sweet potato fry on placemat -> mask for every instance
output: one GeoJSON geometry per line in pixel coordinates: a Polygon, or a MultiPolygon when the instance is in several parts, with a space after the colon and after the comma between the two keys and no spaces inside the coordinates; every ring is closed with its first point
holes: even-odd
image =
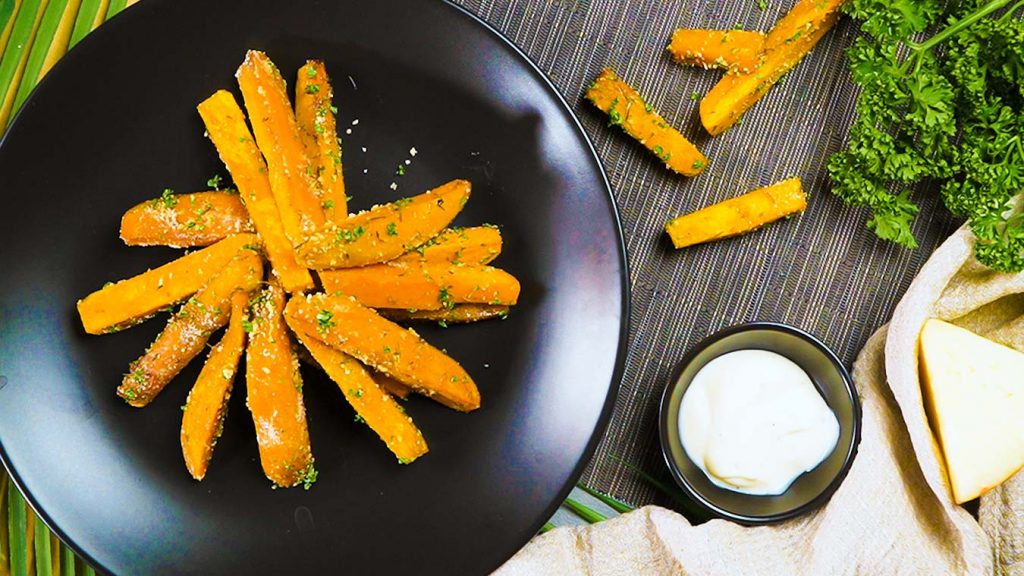
{"type": "Polygon", "coordinates": [[[77,307],[86,333],[100,334],[117,330],[141,322],[158,311],[191,296],[217,274],[242,250],[248,246],[258,250],[259,239],[253,234],[243,234],[229,237],[211,246],[184,256],[164,265],[128,279],[109,284],[79,301],[77,307]]]}
{"type": "Polygon", "coordinates": [[[302,483],[308,488],[316,477],[310,445],[298,360],[291,346],[291,341],[282,317],[285,298],[282,288],[273,283],[254,298],[252,306],[252,324],[246,358],[247,404],[255,425],[261,464],[267,478],[279,487],[290,487],[302,483]]]}
{"type": "Polygon", "coordinates": [[[465,370],[452,358],[429,344],[412,331],[387,320],[349,296],[332,296],[317,294],[291,297],[285,310],[285,319],[293,331],[300,331],[352,356],[369,366],[393,377],[417,391],[457,410],[470,411],[480,407],[480,395],[476,385],[465,370]]]}
{"type": "Polygon", "coordinates": [[[328,227],[297,248],[297,254],[300,262],[313,269],[347,268],[383,262],[394,259],[424,244],[443,230],[463,208],[470,195],[471,185],[467,180],[454,180],[437,188],[416,196],[377,206],[348,218],[342,226],[328,227]]]}
{"type": "Polygon", "coordinates": [[[316,60],[310,60],[298,70],[295,92],[295,115],[308,156],[314,168],[321,192],[321,204],[327,221],[339,224],[348,217],[347,199],[343,173],[342,151],[336,128],[336,108],[333,102],[333,90],[323,62],[316,60]]]}
{"type": "Polygon", "coordinates": [[[211,351],[183,407],[183,413],[180,438],[184,460],[189,473],[198,481],[204,478],[217,440],[220,435],[239,361],[244,351],[245,337],[245,326],[248,320],[249,292],[238,291],[233,294],[231,300],[231,314],[228,328],[219,342],[211,351]]]}
{"type": "Polygon", "coordinates": [[[294,250],[284,231],[274,196],[271,189],[263,157],[246,125],[244,115],[231,93],[220,90],[198,105],[198,110],[206,126],[209,135],[240,192],[240,196],[261,238],[274,273],[288,292],[296,292],[310,289],[314,286],[313,279],[307,269],[296,262],[294,250]]]}
{"type": "Polygon", "coordinates": [[[700,117],[705,129],[712,135],[720,134],[735,124],[747,110],[769,91],[780,78],[802,60],[835,23],[844,0],[800,0],[776,25],[765,39],[765,51],[759,66],[749,74],[728,74],[705,96],[700,105],[700,117]]]}
{"type": "Polygon", "coordinates": [[[137,408],[145,406],[194,358],[200,353],[213,332],[227,324],[230,315],[232,294],[237,291],[251,291],[257,287],[263,276],[261,256],[252,251],[242,250],[213,278],[181,307],[143,356],[133,362],[118,389],[118,395],[137,408]]]}
{"type": "Polygon", "coordinates": [[[338,386],[346,399],[356,412],[356,419],[362,421],[376,433],[403,465],[411,462],[428,451],[427,445],[420,431],[390,393],[382,388],[362,365],[352,357],[325,344],[311,335],[296,331],[298,338],[314,357],[319,365],[338,386]]]}
{"type": "Polygon", "coordinates": [[[775,220],[801,212],[806,208],[807,203],[800,179],[795,177],[767,187],[761,188],[674,219],[666,224],[665,228],[675,247],[679,248],[747,233],[775,220]]]}
{"type": "Polygon", "coordinates": [[[193,247],[210,245],[230,235],[255,231],[247,211],[238,194],[225,191],[214,191],[183,194],[174,194],[167,190],[162,196],[139,204],[128,210],[121,218],[120,237],[125,244],[142,246],[159,245],[174,247],[193,247]]]}
{"type": "Polygon", "coordinates": [[[667,49],[674,59],[683,64],[699,66],[705,68],[723,68],[733,73],[749,73],[758,66],[764,49],[765,35],[760,32],[737,30],[678,29],[674,32],[667,49]]]}
{"type": "Polygon", "coordinates": [[[707,160],[690,141],[665,121],[640,95],[637,91],[621,79],[611,69],[606,68],[598,76],[587,92],[587,97],[595,106],[609,115],[610,124],[617,125],[652,152],[672,170],[685,176],[694,176],[700,173],[707,164],[707,160]]]}

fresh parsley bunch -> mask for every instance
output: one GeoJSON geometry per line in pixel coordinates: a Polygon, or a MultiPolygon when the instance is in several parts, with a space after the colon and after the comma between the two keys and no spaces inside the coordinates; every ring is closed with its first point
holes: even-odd
{"type": "Polygon", "coordinates": [[[1024,190],[1024,20],[1020,13],[1024,0],[851,0],[846,11],[860,22],[862,33],[848,51],[852,80],[862,88],[857,105],[857,117],[849,133],[847,149],[831,156],[828,168],[834,184],[833,192],[850,205],[868,207],[873,213],[867,224],[878,236],[910,248],[918,246],[910,227],[919,209],[910,197],[910,190],[921,181],[938,182],[945,205],[955,215],[967,218],[978,240],[976,254],[980,262],[1001,271],[1024,271],[1024,216],[1012,206],[1013,198],[1024,190]],[[932,36],[920,41],[924,32],[938,29],[932,36]]]}

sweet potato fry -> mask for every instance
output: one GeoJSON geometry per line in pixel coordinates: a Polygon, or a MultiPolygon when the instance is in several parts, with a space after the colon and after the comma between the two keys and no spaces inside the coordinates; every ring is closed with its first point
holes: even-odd
{"type": "Polygon", "coordinates": [[[211,351],[197,380],[187,398],[183,414],[180,438],[185,465],[192,477],[199,481],[204,478],[217,440],[220,435],[238,364],[244,350],[245,336],[244,326],[248,316],[249,292],[238,291],[232,295],[229,325],[223,337],[211,351]]]}
{"type": "Polygon", "coordinates": [[[305,482],[307,488],[316,478],[310,444],[302,391],[302,381],[298,366],[298,360],[291,346],[289,336],[281,316],[284,305],[284,291],[273,282],[255,298],[252,307],[253,318],[247,351],[246,383],[247,401],[255,426],[261,463],[265,474],[276,486],[289,487],[305,482]]]}
{"type": "Polygon", "coordinates": [[[491,262],[502,252],[502,238],[499,228],[493,225],[483,225],[474,227],[457,227],[447,228],[424,244],[396,258],[393,262],[446,261],[455,264],[472,264],[485,265],[491,262]]]}
{"type": "Polygon", "coordinates": [[[295,332],[299,339],[329,376],[340,388],[345,398],[356,412],[356,419],[362,421],[375,432],[403,465],[411,462],[428,451],[427,445],[420,431],[391,394],[382,388],[362,365],[350,356],[327,345],[310,335],[302,332],[295,332]]]}
{"type": "Polygon", "coordinates": [[[506,318],[510,308],[506,305],[474,304],[458,304],[449,309],[427,310],[389,309],[385,308],[378,309],[379,314],[388,319],[397,322],[422,321],[449,324],[470,323],[495,318],[506,318]]]}
{"type": "Polygon", "coordinates": [[[378,372],[373,372],[371,375],[377,384],[393,396],[399,399],[406,399],[412,392],[411,388],[389,376],[378,372]]]}
{"type": "Polygon", "coordinates": [[[387,320],[349,296],[330,296],[323,294],[291,297],[285,310],[285,319],[293,331],[305,333],[332,347],[351,355],[367,365],[396,379],[417,391],[454,409],[467,412],[479,408],[481,395],[469,374],[452,358],[427,343],[415,333],[387,320]]]}
{"type": "Polygon", "coordinates": [[[620,126],[624,131],[651,151],[672,170],[685,176],[694,176],[700,173],[707,164],[707,160],[690,141],[669,125],[665,121],[650,105],[646,103],[637,91],[618,77],[610,68],[606,68],[598,76],[587,92],[587,97],[595,106],[609,115],[610,124],[620,126]]]}
{"type": "Polygon", "coordinates": [[[719,135],[735,124],[747,110],[757,102],[787,72],[800,62],[837,21],[843,0],[799,0],[792,10],[779,21],[765,39],[765,51],[760,65],[750,74],[727,74],[702,100],[700,106],[700,117],[705,129],[712,135],[719,135]]]}
{"type": "Polygon", "coordinates": [[[213,332],[228,323],[232,294],[236,291],[251,291],[260,283],[263,274],[262,260],[255,252],[243,250],[172,316],[167,325],[147,351],[138,359],[131,363],[129,370],[118,389],[118,395],[135,407],[144,407],[196,356],[200,353],[213,332]]]}
{"type": "Polygon", "coordinates": [[[209,135],[240,192],[240,196],[261,238],[274,272],[288,292],[298,292],[310,289],[314,286],[312,277],[307,269],[296,262],[294,250],[284,231],[276,203],[270,187],[263,158],[245,123],[244,116],[233,96],[228,92],[220,90],[199,105],[198,110],[205,124],[209,135]]]}
{"type": "Polygon", "coordinates": [[[239,195],[230,192],[214,191],[183,194],[170,194],[168,190],[163,196],[139,204],[131,208],[122,216],[120,232],[121,239],[128,245],[148,246],[159,245],[181,248],[188,247],[207,246],[234,234],[255,232],[255,230],[239,195]]]}
{"type": "Polygon", "coordinates": [[[258,237],[250,234],[241,234],[229,237],[211,246],[184,256],[162,266],[131,278],[107,285],[79,301],[77,306],[84,329],[88,334],[99,334],[116,331],[143,321],[158,311],[190,296],[196,292],[227,265],[246,246],[259,247],[258,237]]]}
{"type": "Polygon", "coordinates": [[[287,92],[285,81],[276,67],[263,52],[249,50],[236,75],[256,141],[267,162],[270,184],[286,235],[295,247],[324,225],[325,218],[321,203],[321,192],[315,177],[315,166],[307,154],[287,92]]]}
{"type": "Polygon", "coordinates": [[[396,264],[389,263],[353,268],[319,271],[324,290],[329,293],[339,292],[355,297],[362,305],[377,308],[395,308],[425,310],[450,309],[456,304],[467,303],[502,305],[514,305],[518,300],[520,285],[516,278],[503,270],[488,266],[455,265],[444,262],[408,262],[396,264]]]}
{"type": "Polygon", "coordinates": [[[666,224],[666,230],[676,249],[701,243],[747,233],[775,220],[801,212],[805,209],[807,204],[800,178],[794,177],[776,184],[749,192],[740,196],[676,218],[666,224]]]}
{"type": "Polygon", "coordinates": [[[297,256],[301,263],[316,270],[363,266],[392,260],[422,245],[435,236],[450,223],[462,209],[470,194],[471,186],[467,180],[454,180],[423,194],[375,207],[369,210],[349,217],[342,226],[328,227],[297,248],[297,256]]]}
{"type": "Polygon", "coordinates": [[[333,90],[323,62],[316,60],[310,60],[298,70],[295,94],[295,115],[308,156],[312,163],[322,194],[321,204],[327,221],[339,224],[347,218],[347,199],[343,175],[342,152],[336,128],[336,109],[333,103],[333,90]]]}
{"type": "Polygon", "coordinates": [[[674,59],[683,64],[700,66],[706,69],[713,68],[723,68],[733,73],[748,73],[754,70],[758,65],[764,49],[765,35],[761,32],[734,30],[677,29],[673,34],[667,49],[674,59]]]}

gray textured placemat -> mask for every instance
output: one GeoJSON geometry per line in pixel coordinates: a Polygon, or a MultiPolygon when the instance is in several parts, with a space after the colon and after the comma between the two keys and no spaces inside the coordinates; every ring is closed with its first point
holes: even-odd
{"type": "Polygon", "coordinates": [[[611,181],[622,220],[631,267],[632,307],[628,360],[611,423],[583,478],[584,483],[634,504],[669,502],[614,456],[669,482],[657,439],[657,408],[662,390],[688,346],[730,324],[756,320],[780,321],[800,327],[822,338],[849,365],[872,331],[887,321],[898,298],[934,247],[957,225],[939,204],[937,194],[918,194],[923,205],[914,230],[922,247],[912,252],[879,241],[864,227],[866,213],[846,207],[830,194],[825,162],[842,144],[851,119],[856,94],[846,72],[844,50],[854,39],[857,27],[846,17],[791,74],[744,117],[742,125],[711,139],[700,126],[694,94],[704,95],[721,73],[675,65],[663,50],[676,27],[769,29],[794,0],[770,0],[767,9],[759,9],[757,0],[728,1],[612,0],[458,0],[461,4],[503,32],[540,66],[572,106],[595,145],[611,181]],[[806,214],[739,238],[674,252],[662,230],[669,217],[799,174],[811,199],[806,214]],[[606,119],[581,97],[596,74],[610,65],[676,127],[693,140],[710,160],[708,170],[692,180],[675,175],[616,128],[606,128],[606,119]]]}

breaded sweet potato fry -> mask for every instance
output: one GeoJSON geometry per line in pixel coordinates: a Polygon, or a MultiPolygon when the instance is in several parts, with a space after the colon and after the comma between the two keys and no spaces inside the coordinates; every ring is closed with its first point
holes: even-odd
{"type": "Polygon", "coordinates": [[[412,389],[406,385],[385,374],[378,372],[373,372],[371,375],[377,384],[393,396],[399,399],[406,399],[412,393],[412,389]]]}
{"type": "Polygon", "coordinates": [[[257,144],[266,159],[271,187],[285,233],[295,247],[324,225],[325,219],[319,186],[314,165],[307,154],[288,95],[285,81],[274,64],[263,52],[250,50],[236,73],[237,79],[257,144]]]}
{"type": "Polygon", "coordinates": [[[700,117],[705,129],[712,135],[719,135],[735,124],[749,108],[765,95],[782,76],[800,62],[837,21],[844,0],[799,0],[792,10],[779,20],[765,40],[765,51],[759,66],[749,74],[728,74],[705,96],[700,105],[700,117]]]}
{"type": "Polygon", "coordinates": [[[183,256],[169,263],[136,276],[107,285],[79,301],[77,307],[85,331],[90,334],[99,334],[115,331],[139,323],[164,308],[185,299],[196,292],[227,265],[246,245],[258,250],[259,239],[251,233],[232,236],[201,250],[183,256]]]}
{"type": "Polygon", "coordinates": [[[723,68],[733,73],[748,73],[754,70],[758,65],[764,49],[765,35],[760,32],[736,30],[678,29],[673,34],[667,49],[674,59],[683,64],[699,66],[705,68],[723,68]]]}
{"type": "Polygon", "coordinates": [[[450,308],[443,308],[435,310],[415,310],[382,308],[377,311],[387,319],[398,322],[421,321],[448,324],[470,323],[495,318],[506,318],[511,307],[504,305],[478,304],[457,304],[450,308]]]}
{"type": "Polygon", "coordinates": [[[147,351],[130,365],[129,370],[118,389],[118,395],[135,407],[144,407],[194,358],[202,351],[212,333],[227,324],[229,318],[232,294],[239,290],[248,292],[256,288],[263,276],[262,260],[256,252],[243,250],[201,289],[180,308],[147,351]]]}
{"type": "Polygon", "coordinates": [[[333,90],[323,62],[309,59],[298,71],[295,92],[295,115],[308,156],[313,165],[321,192],[321,204],[327,221],[339,224],[347,218],[347,199],[343,175],[342,152],[336,128],[336,109],[333,103],[333,90]]]}
{"type": "Polygon", "coordinates": [[[411,418],[389,393],[383,389],[360,363],[350,356],[329,346],[312,336],[301,332],[296,332],[298,338],[314,357],[319,365],[338,386],[346,399],[356,412],[356,419],[362,421],[374,431],[397,458],[400,463],[407,464],[429,451],[426,442],[411,418]]]}
{"type": "Polygon", "coordinates": [[[457,410],[470,411],[480,407],[479,391],[470,376],[455,360],[426,342],[415,333],[383,318],[373,310],[360,304],[349,296],[329,296],[324,294],[291,297],[285,310],[285,319],[293,331],[305,333],[334,348],[353,356],[365,364],[396,379],[423,394],[457,410]]]}
{"type": "Polygon", "coordinates": [[[298,259],[303,265],[317,270],[363,266],[392,260],[422,245],[435,236],[449,224],[462,209],[470,195],[471,185],[467,180],[454,180],[425,193],[387,204],[377,206],[367,211],[351,216],[340,226],[328,227],[297,248],[298,259]]]}
{"type": "Polygon", "coordinates": [[[742,195],[676,218],[666,224],[665,228],[672,241],[675,249],[747,233],[775,220],[801,212],[806,208],[807,202],[799,177],[794,177],[770,186],[758,189],[742,195]]]}
{"type": "Polygon", "coordinates": [[[513,305],[517,302],[521,286],[514,276],[500,269],[488,266],[457,265],[443,262],[419,262],[387,263],[362,267],[319,271],[324,290],[329,293],[340,292],[354,297],[363,305],[375,308],[395,308],[424,310],[451,309],[455,304],[468,303],[503,305],[513,305]]]}
{"type": "Polygon", "coordinates": [[[455,264],[466,264],[485,265],[491,262],[502,252],[502,236],[497,226],[486,225],[471,227],[453,227],[447,228],[424,244],[396,258],[393,262],[446,261],[455,264]]]}
{"type": "Polygon", "coordinates": [[[240,196],[261,239],[274,273],[288,292],[298,292],[310,289],[315,285],[308,270],[296,262],[294,250],[284,231],[275,199],[272,193],[263,157],[245,123],[245,117],[234,98],[229,92],[220,90],[199,105],[198,109],[210,137],[240,192],[240,196]]]}
{"type": "Polygon", "coordinates": [[[234,234],[255,232],[247,211],[238,194],[222,191],[210,191],[184,194],[165,194],[161,197],[146,201],[131,208],[121,217],[120,238],[128,245],[148,246],[159,245],[179,248],[207,246],[234,234]]]}
{"type": "Polygon", "coordinates": [[[628,134],[652,152],[672,170],[685,176],[696,176],[707,166],[707,159],[696,147],[679,132],[667,124],[663,117],[656,112],[651,105],[647,104],[637,91],[617,76],[610,68],[606,68],[598,76],[587,92],[587,97],[595,106],[609,115],[610,124],[619,126],[628,134]]]}
{"type": "Polygon", "coordinates": [[[246,372],[247,401],[255,426],[262,468],[268,479],[279,487],[290,487],[302,483],[308,488],[316,477],[310,445],[298,360],[291,346],[289,335],[281,316],[285,298],[284,291],[273,283],[257,295],[252,304],[252,330],[249,337],[246,372]]]}
{"type": "Polygon", "coordinates": [[[220,435],[239,361],[244,350],[245,338],[244,326],[248,318],[249,292],[238,291],[233,294],[231,300],[231,313],[228,327],[223,337],[211,351],[186,401],[184,408],[180,436],[183,455],[186,467],[194,479],[201,480],[205,477],[215,444],[220,435]]]}

